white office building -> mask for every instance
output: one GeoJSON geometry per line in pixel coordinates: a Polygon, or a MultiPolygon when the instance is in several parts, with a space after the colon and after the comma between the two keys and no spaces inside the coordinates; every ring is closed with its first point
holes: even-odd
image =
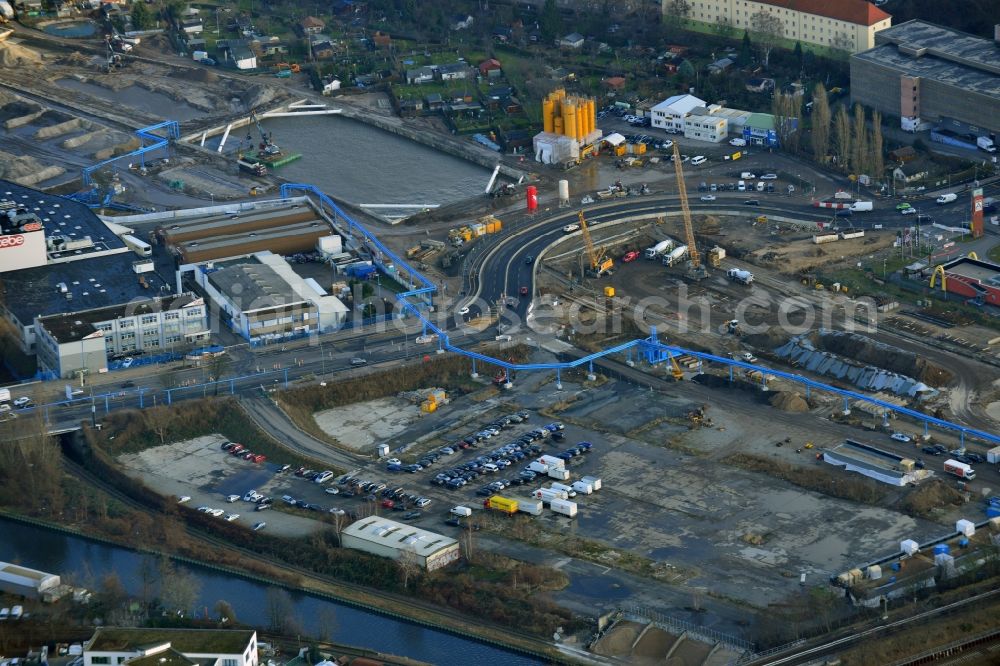
{"type": "Polygon", "coordinates": [[[169,666],[258,666],[257,635],[255,630],[177,629],[161,628],[128,628],[100,627],[84,646],[84,666],[158,666],[162,664],[169,666]]]}
{"type": "Polygon", "coordinates": [[[680,134],[684,132],[684,120],[693,109],[706,106],[706,102],[692,95],[686,94],[673,96],[651,108],[651,127],[663,129],[668,132],[680,134]]]}

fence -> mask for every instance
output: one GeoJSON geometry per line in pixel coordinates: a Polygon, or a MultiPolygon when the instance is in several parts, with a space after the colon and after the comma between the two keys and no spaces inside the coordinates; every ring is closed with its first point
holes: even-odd
{"type": "Polygon", "coordinates": [[[666,615],[654,610],[631,604],[620,607],[620,612],[628,619],[649,622],[677,635],[686,633],[713,643],[719,643],[742,653],[753,653],[754,643],[746,639],[737,637],[684,620],[666,615]]]}

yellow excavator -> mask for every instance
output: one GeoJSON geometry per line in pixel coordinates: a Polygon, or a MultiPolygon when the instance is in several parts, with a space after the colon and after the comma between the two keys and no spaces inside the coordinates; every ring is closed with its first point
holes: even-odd
{"type": "Polygon", "coordinates": [[[613,259],[606,254],[604,248],[595,248],[587,224],[584,214],[581,210],[578,214],[579,223],[589,261],[589,274],[595,277],[600,277],[611,272],[614,264],[613,259]]]}

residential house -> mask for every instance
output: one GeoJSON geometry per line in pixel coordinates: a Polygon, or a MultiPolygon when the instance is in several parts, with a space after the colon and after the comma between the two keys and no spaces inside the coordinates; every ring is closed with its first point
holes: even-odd
{"type": "Polygon", "coordinates": [[[452,15],[450,22],[450,26],[451,30],[456,31],[467,29],[473,25],[474,19],[471,15],[463,14],[452,15]]]}
{"type": "Polygon", "coordinates": [[[287,45],[281,42],[277,36],[265,36],[251,41],[251,46],[255,46],[259,56],[266,58],[270,57],[283,56],[288,54],[288,49],[287,45]]]}
{"type": "Polygon", "coordinates": [[[890,152],[888,156],[891,161],[900,163],[901,164],[909,162],[913,160],[917,157],[917,151],[911,146],[903,146],[890,152]]]}
{"type": "Polygon", "coordinates": [[[926,178],[929,174],[929,168],[926,162],[921,159],[913,159],[893,169],[893,178],[904,183],[911,183],[926,178]]]}
{"type": "Polygon", "coordinates": [[[318,60],[324,60],[333,58],[335,54],[334,46],[330,40],[324,40],[311,44],[311,51],[314,58],[318,60]]]}
{"type": "Polygon", "coordinates": [[[493,29],[492,34],[493,39],[501,43],[508,43],[512,38],[513,32],[511,28],[507,27],[498,27],[493,29]]]}
{"type": "Polygon", "coordinates": [[[436,69],[436,75],[442,81],[466,79],[469,74],[470,68],[465,62],[458,62],[439,66],[436,69]]]}
{"type": "Polygon", "coordinates": [[[368,87],[376,84],[379,80],[377,76],[373,74],[365,74],[361,75],[354,76],[354,84],[358,87],[368,87]]]}
{"type": "Polygon", "coordinates": [[[332,79],[324,82],[322,90],[322,95],[331,95],[332,93],[341,89],[341,81],[337,79],[332,79]]]}
{"type": "Polygon", "coordinates": [[[203,23],[201,18],[194,18],[192,19],[184,20],[181,27],[185,35],[195,36],[196,35],[201,35],[203,31],[203,23]]]}
{"type": "Polygon", "coordinates": [[[424,108],[424,101],[421,99],[404,99],[399,101],[399,111],[401,116],[415,116],[420,114],[424,108]]]}
{"type": "Polygon", "coordinates": [[[246,40],[228,40],[225,45],[221,45],[221,41],[217,42],[217,46],[223,54],[225,59],[233,62],[236,68],[242,70],[256,69],[257,65],[257,57],[246,40]]]}
{"type": "Polygon", "coordinates": [[[376,31],[372,36],[372,40],[376,47],[387,47],[391,45],[392,41],[390,35],[387,34],[380,31],[376,31]]]}
{"type": "Polygon", "coordinates": [[[585,39],[583,35],[575,32],[565,36],[559,40],[559,47],[564,48],[578,49],[583,46],[585,39]]]}
{"type": "Polygon", "coordinates": [[[755,93],[763,93],[774,89],[775,85],[774,79],[768,78],[752,78],[746,81],[745,86],[747,91],[755,93]]]}
{"type": "Polygon", "coordinates": [[[501,105],[504,112],[508,115],[514,115],[523,113],[524,109],[518,98],[515,96],[510,96],[501,101],[501,105]]]}
{"type": "Polygon", "coordinates": [[[714,74],[720,74],[725,72],[734,64],[733,60],[727,57],[725,57],[715,61],[708,66],[709,73],[714,74]]]}
{"type": "Polygon", "coordinates": [[[424,66],[406,70],[405,75],[406,84],[419,84],[431,82],[434,80],[434,68],[427,66],[424,66]]]}
{"type": "Polygon", "coordinates": [[[313,16],[306,16],[298,22],[298,27],[302,35],[306,36],[321,33],[325,28],[325,22],[313,16]]]}
{"type": "MultiPolygon", "coordinates": [[[[812,0],[692,0],[688,20],[715,25],[723,21],[734,27],[739,35],[745,30],[752,30],[752,17],[759,12],[764,12],[782,23],[783,39],[856,53],[873,47],[876,32],[890,27],[893,17],[866,0],[839,0],[835,1],[812,0]]],[[[662,0],[663,12],[667,12],[670,5],[668,0],[662,0]]]]}
{"type": "Polygon", "coordinates": [[[494,77],[502,75],[502,67],[500,61],[494,58],[490,58],[483,61],[478,65],[478,69],[481,76],[486,77],[494,77]]]}
{"type": "Polygon", "coordinates": [[[529,150],[533,144],[533,134],[527,130],[510,130],[505,132],[501,131],[498,137],[503,148],[506,152],[511,153],[521,150],[529,150]]]}
{"type": "Polygon", "coordinates": [[[626,78],[619,76],[605,78],[602,82],[604,86],[611,90],[618,91],[623,90],[626,84],[626,78]]]}
{"type": "Polygon", "coordinates": [[[187,47],[187,52],[192,53],[195,51],[207,51],[207,44],[206,40],[200,37],[192,37],[184,40],[187,47]]]}
{"type": "Polygon", "coordinates": [[[423,107],[430,111],[434,111],[441,110],[444,105],[444,101],[442,95],[438,93],[432,93],[424,97],[425,106],[423,107]]]}
{"type": "Polygon", "coordinates": [[[651,127],[660,128],[672,133],[684,133],[684,119],[693,109],[706,106],[706,102],[692,95],[684,94],[673,96],[651,108],[651,127]]]}

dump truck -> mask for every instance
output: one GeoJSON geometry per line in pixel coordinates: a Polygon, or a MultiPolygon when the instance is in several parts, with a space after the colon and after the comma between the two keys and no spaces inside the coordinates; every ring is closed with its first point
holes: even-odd
{"type": "Polygon", "coordinates": [[[975,472],[970,465],[956,461],[952,459],[944,460],[943,468],[944,472],[951,474],[965,480],[973,480],[975,477],[975,472]]]}
{"type": "Polygon", "coordinates": [[[510,515],[518,512],[518,501],[513,499],[503,497],[498,495],[494,495],[484,500],[484,508],[495,510],[510,515]]]}
{"type": "Polygon", "coordinates": [[[746,285],[752,284],[754,280],[753,274],[748,271],[740,269],[734,268],[727,270],[727,277],[731,280],[746,285]]]}

